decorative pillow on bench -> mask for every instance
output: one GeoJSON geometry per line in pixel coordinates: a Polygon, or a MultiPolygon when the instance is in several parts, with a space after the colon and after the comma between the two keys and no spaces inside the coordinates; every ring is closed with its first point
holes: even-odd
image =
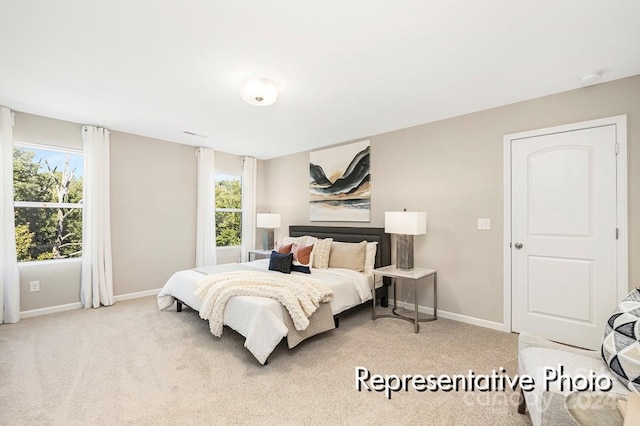
{"type": "Polygon", "coordinates": [[[640,289],[636,288],[621,301],[616,310],[606,323],[601,353],[603,359],[613,373],[633,392],[640,393],[640,344],[639,340],[640,336],[640,289]]]}

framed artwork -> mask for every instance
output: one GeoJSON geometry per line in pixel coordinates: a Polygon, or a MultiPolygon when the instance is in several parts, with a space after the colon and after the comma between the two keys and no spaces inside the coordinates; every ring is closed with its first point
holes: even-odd
{"type": "Polygon", "coordinates": [[[370,140],[355,143],[311,152],[310,157],[310,221],[333,221],[370,222],[370,140]]]}

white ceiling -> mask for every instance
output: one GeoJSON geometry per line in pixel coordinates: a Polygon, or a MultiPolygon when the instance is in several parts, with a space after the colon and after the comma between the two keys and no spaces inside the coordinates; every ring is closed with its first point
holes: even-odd
{"type": "Polygon", "coordinates": [[[395,1],[351,0],[172,0],[0,0],[0,104],[20,111],[192,145],[209,146],[224,152],[269,158],[307,150],[580,87],[580,76],[596,71],[603,71],[603,82],[640,73],[640,0],[399,0],[395,1]],[[281,86],[280,100],[270,108],[245,105],[239,94],[242,83],[251,76],[268,76],[281,86]],[[184,130],[202,134],[207,138],[185,135],[184,130]]]}

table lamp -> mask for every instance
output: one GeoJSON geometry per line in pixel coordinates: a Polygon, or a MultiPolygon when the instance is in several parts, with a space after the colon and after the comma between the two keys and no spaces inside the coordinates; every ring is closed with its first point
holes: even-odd
{"type": "Polygon", "coordinates": [[[414,236],[419,235],[426,234],[427,216],[426,212],[409,212],[405,210],[401,212],[385,212],[385,232],[398,235],[396,237],[396,265],[397,269],[410,270],[414,269],[414,236]]]}
{"type": "Polygon", "coordinates": [[[256,223],[257,228],[265,228],[266,230],[263,237],[263,250],[272,250],[274,247],[274,228],[280,228],[281,224],[281,214],[263,213],[258,213],[256,223]]]}

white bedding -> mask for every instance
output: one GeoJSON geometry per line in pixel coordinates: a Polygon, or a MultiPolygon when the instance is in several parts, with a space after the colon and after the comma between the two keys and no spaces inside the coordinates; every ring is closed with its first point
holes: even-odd
{"type": "MultiPolygon", "coordinates": [[[[245,346],[260,363],[264,364],[268,357],[278,344],[288,333],[284,320],[281,303],[274,299],[251,296],[235,296],[228,301],[224,314],[224,324],[234,329],[245,337],[245,346]]],[[[193,294],[198,284],[208,273],[216,273],[242,269],[268,271],[269,259],[262,259],[241,264],[229,264],[176,272],[167,282],[158,295],[158,306],[162,310],[172,306],[176,298],[193,308],[199,311],[203,301],[193,294]]],[[[320,280],[333,290],[334,296],[330,303],[333,314],[335,315],[371,299],[371,284],[374,279],[373,274],[365,274],[346,269],[330,268],[332,269],[312,269],[312,277],[320,280]]],[[[376,282],[376,288],[380,286],[381,282],[376,282]]]]}

